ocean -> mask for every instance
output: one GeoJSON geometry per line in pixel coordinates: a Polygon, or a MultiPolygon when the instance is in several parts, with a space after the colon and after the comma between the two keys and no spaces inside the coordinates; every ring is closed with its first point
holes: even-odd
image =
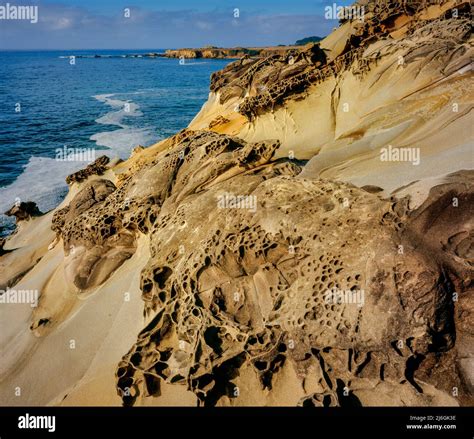
{"type": "Polygon", "coordinates": [[[0,235],[5,235],[13,230],[14,220],[2,214],[18,201],[34,201],[43,212],[56,207],[67,193],[66,176],[86,166],[91,155],[80,154],[80,151],[92,151],[95,158],[103,154],[113,157],[127,158],[136,145],[148,146],[177,132],[188,125],[207,99],[211,73],[224,67],[230,60],[187,60],[183,65],[176,59],[139,57],[133,58],[120,56],[164,51],[160,50],[132,51],[89,51],[0,52],[0,235]],[[58,160],[58,151],[78,151],[78,160],[58,160]],[[76,56],[75,64],[71,64],[70,55],[76,56]],[[95,58],[94,55],[112,56],[95,58]]]}

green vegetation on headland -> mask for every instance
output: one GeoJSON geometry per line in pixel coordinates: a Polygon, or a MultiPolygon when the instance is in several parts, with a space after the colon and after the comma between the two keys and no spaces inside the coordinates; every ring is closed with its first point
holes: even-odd
{"type": "Polygon", "coordinates": [[[309,43],[315,43],[319,42],[323,39],[322,37],[314,36],[310,36],[296,41],[295,44],[296,45],[305,45],[309,43]]]}

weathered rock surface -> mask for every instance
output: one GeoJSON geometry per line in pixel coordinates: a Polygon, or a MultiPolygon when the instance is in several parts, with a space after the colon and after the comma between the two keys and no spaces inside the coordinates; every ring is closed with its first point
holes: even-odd
{"type": "Polygon", "coordinates": [[[85,181],[89,176],[94,175],[101,175],[107,170],[107,166],[110,161],[109,157],[105,156],[101,156],[92,163],[85,168],[68,176],[65,181],[69,184],[85,181]]]}
{"type": "MultiPolygon", "coordinates": [[[[76,331],[85,312],[77,307],[77,296],[84,308],[117,295],[120,308],[109,327],[101,325],[110,311],[93,307],[93,320],[105,335],[99,342],[80,333],[80,347],[88,343],[99,353],[81,355],[95,359],[76,372],[80,377],[45,402],[108,402],[94,386],[115,374],[112,393],[123,405],[197,404],[202,405],[286,405],[319,406],[390,405],[439,406],[473,404],[474,317],[473,286],[474,254],[474,165],[464,159],[468,144],[463,133],[452,149],[453,132],[464,132],[473,80],[465,65],[472,51],[466,15],[467,1],[445,0],[436,1],[366,1],[366,20],[362,23],[349,20],[319,44],[257,60],[245,57],[212,76],[213,108],[203,108],[202,129],[186,129],[150,148],[137,148],[127,161],[114,168],[105,157],[67,179],[74,184],[66,204],[52,214],[47,224],[57,236],[48,254],[20,249],[31,260],[43,257],[37,267],[30,264],[23,280],[28,286],[38,281],[45,289],[31,327],[45,347],[70,328],[76,331]],[[402,146],[418,146],[430,166],[416,168],[413,163],[381,163],[377,150],[389,142],[402,146]],[[138,317],[130,318],[130,304],[121,298],[131,291],[143,301],[143,325],[137,335],[138,317]],[[291,154],[280,154],[292,128],[298,134],[291,154]],[[456,162],[455,172],[439,173],[445,161],[456,162]],[[309,114],[306,125],[298,125],[297,112],[309,114]],[[362,178],[371,171],[381,173],[375,182],[362,178]],[[309,149],[298,139],[323,144],[309,149]],[[343,102],[350,103],[351,111],[338,111],[343,102]],[[107,354],[117,344],[120,353],[107,354]],[[357,178],[344,178],[353,170],[357,178]],[[64,318],[74,309],[74,319],[64,318]]],[[[8,365],[16,383],[32,385],[13,360],[8,365]]],[[[8,263],[18,254],[16,249],[1,258],[8,263]]]]}
{"type": "Polygon", "coordinates": [[[117,197],[121,202],[120,191],[116,191],[115,185],[108,180],[98,179],[86,185],[72,200],[68,206],[55,212],[52,222],[52,229],[63,239],[65,254],[66,276],[78,290],[87,290],[104,282],[124,261],[132,256],[135,250],[135,235],[125,227],[119,210],[122,206],[117,206],[117,197]]]}
{"type": "MultiPolygon", "coordinates": [[[[257,402],[260,395],[272,390],[272,380],[286,363],[300,379],[299,403],[321,405],[376,404],[377,399],[397,404],[394,390],[402,392],[411,403],[436,404],[455,404],[451,388],[465,389],[462,379],[453,368],[457,356],[449,352],[455,347],[454,292],[464,296],[471,287],[472,265],[454,268],[454,255],[443,256],[443,246],[434,247],[416,240],[426,216],[431,217],[444,198],[443,213],[448,219],[456,212],[460,220],[443,231],[447,243],[470,227],[466,220],[472,217],[472,203],[464,198],[472,196],[472,184],[460,183],[436,189],[461,199],[459,206],[450,208],[448,198],[433,194],[424,207],[409,213],[406,201],[385,200],[365,190],[337,182],[295,179],[299,167],[287,161],[267,162],[275,146],[236,145],[224,155],[207,154],[203,163],[201,150],[215,151],[211,145],[234,144],[232,139],[198,133],[177,144],[174,155],[188,148],[186,163],[177,173],[168,197],[164,199],[151,232],[151,260],[142,273],[142,290],[148,324],[118,369],[118,386],[126,404],[133,404],[138,397],[159,395],[159,381],[187,385],[203,404],[214,405],[223,398],[242,399],[248,404],[257,402]],[[260,390],[244,397],[239,390],[239,370],[248,363],[260,379],[260,390]],[[236,194],[256,200],[255,209],[218,208],[218,199],[224,194],[236,194]],[[238,158],[245,150],[269,152],[264,160],[257,155],[242,169],[238,158]],[[341,303],[328,297],[328,291],[342,291],[354,298],[354,303],[341,303]],[[223,164],[219,179],[207,170],[210,162],[223,164]],[[313,392],[305,389],[305,381],[314,380],[313,392]],[[443,370],[443,381],[436,375],[435,370],[443,370]]],[[[459,238],[462,255],[469,244],[459,238]]]]}
{"type": "Polygon", "coordinates": [[[470,37],[470,6],[468,1],[410,1],[390,2],[380,0],[359,2],[366,10],[363,21],[355,20],[351,21],[351,32],[342,39],[343,44],[328,50],[322,45],[314,44],[302,49],[289,50],[282,54],[277,53],[263,59],[242,59],[231,64],[221,71],[213,74],[211,80],[211,91],[218,93],[221,104],[235,97],[246,97],[237,109],[241,113],[251,120],[257,115],[273,110],[295,95],[303,93],[311,86],[339,76],[349,69],[356,75],[362,75],[370,70],[371,65],[390,53],[404,48],[406,53],[400,53],[404,67],[417,60],[424,54],[454,54],[458,56],[468,50],[469,46],[466,42],[470,37]],[[374,50],[366,50],[377,41],[387,43],[374,50]],[[435,8],[435,21],[426,10],[429,6],[435,8]],[[453,8],[457,12],[453,18],[453,8]],[[399,42],[400,36],[405,37],[399,42]]]}

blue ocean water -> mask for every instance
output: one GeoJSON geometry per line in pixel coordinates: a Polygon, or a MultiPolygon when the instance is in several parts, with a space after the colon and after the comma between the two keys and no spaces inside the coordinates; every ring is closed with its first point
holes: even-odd
{"type": "Polygon", "coordinates": [[[86,166],[85,162],[56,160],[56,150],[65,148],[95,149],[95,158],[104,153],[112,157],[128,158],[131,149],[138,145],[148,146],[179,131],[191,121],[208,97],[211,72],[224,68],[228,60],[200,60],[182,65],[175,59],[153,58],[124,58],[119,55],[147,53],[151,51],[111,51],[41,52],[0,52],[0,233],[11,230],[12,220],[2,214],[18,200],[35,201],[43,212],[53,209],[67,194],[66,175],[86,166]],[[70,55],[76,55],[75,66],[70,63],[70,55]],[[103,58],[93,58],[97,54],[114,56],[103,58]]]}

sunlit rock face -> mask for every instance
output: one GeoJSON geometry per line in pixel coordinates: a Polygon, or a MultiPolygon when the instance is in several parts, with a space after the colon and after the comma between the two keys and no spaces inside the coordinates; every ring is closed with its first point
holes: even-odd
{"type": "MultiPolygon", "coordinates": [[[[77,337],[79,347],[89,343],[86,353],[74,358],[78,377],[68,377],[39,402],[72,404],[177,405],[424,406],[472,405],[474,341],[473,268],[474,261],[472,123],[472,41],[467,1],[363,1],[365,19],[343,19],[340,26],[320,43],[256,59],[245,57],[211,76],[211,97],[189,128],[149,148],[137,148],[127,161],[113,164],[105,157],[67,178],[72,190],[60,209],[23,222],[29,227],[38,223],[36,235],[26,228],[5,242],[1,262],[5,270],[5,285],[42,285],[38,309],[34,310],[30,329],[40,341],[26,363],[31,368],[56,349],[54,343],[77,337]]],[[[8,355],[8,376],[1,383],[31,381],[8,355]]]]}
{"type": "Polygon", "coordinates": [[[384,404],[400,404],[400,395],[413,404],[457,404],[449,389],[463,385],[454,368],[452,350],[456,341],[454,294],[469,287],[469,259],[464,260],[461,268],[454,262],[455,254],[444,254],[443,246],[434,247],[425,234],[426,218],[456,215],[460,218],[448,230],[438,223],[446,244],[454,239],[465,258],[468,238],[471,185],[460,183],[472,174],[453,175],[451,183],[436,189],[417,211],[409,211],[407,200],[383,199],[372,191],[341,182],[297,178],[301,168],[292,161],[270,159],[278,144],[245,145],[226,136],[192,132],[168,154],[139,175],[163,175],[162,163],[174,162],[173,180],[150,231],[151,259],[142,272],[142,290],[148,324],[117,370],[117,383],[125,404],[134,404],[139,397],[160,395],[160,381],[187,386],[202,404],[213,405],[219,403],[251,404],[268,398],[282,368],[290,368],[297,378],[294,393],[295,403],[307,405],[377,404],[378,393],[384,404]],[[241,368],[253,370],[256,384],[243,396],[238,388],[250,385],[240,374],[241,368]],[[436,373],[437,367],[450,370],[441,383],[436,373]],[[172,159],[186,149],[185,161],[172,159]],[[455,208],[450,201],[457,196],[463,200],[455,208]],[[436,368],[422,369],[429,363],[436,368]],[[426,382],[417,379],[418,372],[426,382]]]}
{"type": "MultiPolygon", "coordinates": [[[[308,163],[293,161],[293,157],[309,158],[304,142],[285,158],[279,143],[274,156],[243,172],[235,162],[222,168],[220,179],[208,170],[222,166],[220,159],[204,166],[194,159],[202,135],[176,143],[175,154],[190,146],[191,152],[186,177],[198,178],[188,191],[178,178],[169,198],[163,203],[151,235],[152,258],[141,275],[147,325],[117,369],[117,386],[125,404],[135,404],[151,396],[159,396],[161,382],[185,386],[204,405],[288,404],[311,405],[457,405],[472,402],[472,331],[466,323],[472,319],[472,171],[454,172],[422,188],[407,170],[392,198],[384,188],[374,184],[352,185],[347,177],[357,153],[359,169],[381,159],[376,148],[399,135],[427,131],[429,117],[424,111],[438,115],[459,98],[465,116],[466,102],[457,92],[473,79],[464,68],[472,50],[465,2],[443,2],[435,7],[420,3],[365,4],[367,16],[363,25],[347,19],[338,31],[347,40],[343,45],[328,38],[319,45],[306,48],[293,57],[291,53],[260,60],[242,60],[213,75],[211,88],[223,109],[228,101],[250,121],[237,136],[258,139],[268,135],[269,120],[284,111],[300,131],[309,127],[295,117],[299,106],[310,111],[308,95],[335,83],[325,111],[333,117],[328,127],[335,139],[308,163]],[[445,97],[444,108],[435,91],[427,92],[422,105],[403,104],[406,111],[396,113],[395,102],[422,88],[438,87],[445,97]],[[344,102],[351,106],[385,106],[381,116],[371,116],[372,123],[341,108],[344,102]],[[418,123],[392,130],[387,121],[391,111],[401,127],[404,120],[418,118],[418,123]],[[456,71],[459,78],[446,85],[436,84],[456,71]],[[390,71],[394,78],[399,76],[396,86],[380,77],[390,71]],[[330,149],[345,150],[339,156],[330,149]],[[370,101],[362,100],[361,90],[370,101]]],[[[236,116],[225,112],[209,124],[212,129],[223,132],[236,116]]],[[[398,173],[421,163],[411,163],[379,172],[379,183],[383,186],[384,172],[398,173]]],[[[433,155],[426,146],[421,155],[433,155]]]]}

